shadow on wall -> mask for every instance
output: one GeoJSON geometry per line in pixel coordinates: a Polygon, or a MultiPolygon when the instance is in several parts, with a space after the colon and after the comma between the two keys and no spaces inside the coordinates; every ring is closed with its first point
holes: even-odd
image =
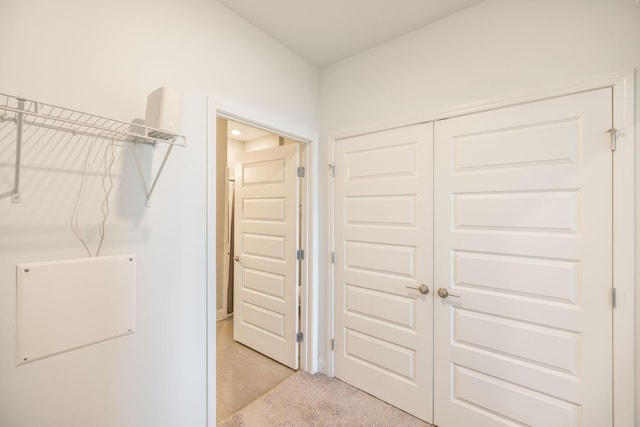
{"type": "Polygon", "coordinates": [[[14,250],[27,249],[37,243],[38,247],[54,249],[72,239],[74,234],[81,235],[86,252],[91,255],[98,254],[105,226],[109,240],[117,243],[119,236],[129,241],[131,234],[137,234],[144,242],[146,233],[144,227],[140,228],[145,214],[145,192],[141,177],[149,182],[154,170],[156,153],[166,147],[155,148],[147,144],[130,144],[103,136],[89,135],[58,130],[36,125],[25,125],[22,134],[19,175],[19,203],[12,203],[12,196],[16,180],[17,126],[14,120],[0,120],[0,203],[4,212],[0,216],[0,231],[6,245],[14,250]],[[136,150],[139,160],[137,164],[131,150],[136,150]]]}

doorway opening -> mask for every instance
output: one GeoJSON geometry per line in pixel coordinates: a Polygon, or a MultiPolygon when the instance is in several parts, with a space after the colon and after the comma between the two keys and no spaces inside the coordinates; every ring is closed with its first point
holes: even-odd
{"type": "Polygon", "coordinates": [[[304,256],[307,241],[306,180],[306,146],[304,142],[271,130],[267,127],[232,117],[218,115],[216,127],[216,302],[217,337],[216,354],[217,420],[221,421],[256,399],[295,372],[300,365],[300,357],[304,355],[304,308],[302,295],[306,292],[306,270],[304,256]]]}

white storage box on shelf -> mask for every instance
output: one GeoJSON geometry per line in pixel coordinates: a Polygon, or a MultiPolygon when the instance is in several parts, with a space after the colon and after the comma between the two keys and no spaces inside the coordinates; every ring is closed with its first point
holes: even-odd
{"type": "Polygon", "coordinates": [[[181,98],[181,93],[165,87],[162,87],[150,93],[147,98],[145,121],[145,125],[149,127],[167,131],[167,133],[156,131],[150,132],[148,135],[161,138],[167,134],[178,134],[180,130],[181,98]]]}
{"type": "MultiPolygon", "coordinates": [[[[186,138],[178,133],[179,127],[181,97],[179,93],[165,88],[160,88],[149,95],[147,114],[147,122],[144,126],[91,114],[15,96],[0,93],[0,124],[9,122],[15,124],[16,145],[14,188],[0,194],[0,199],[8,197],[15,203],[20,203],[20,187],[23,137],[25,128],[35,127],[52,130],[50,143],[70,140],[75,137],[81,136],[98,140],[127,142],[136,144],[140,143],[153,145],[164,144],[168,145],[160,166],[148,186],[143,176],[142,176],[147,205],[156,185],[157,181],[174,146],[186,147],[186,138]],[[65,138],[58,137],[59,133],[67,134],[65,138]],[[152,126],[148,123],[152,123],[159,127],[152,126]]],[[[135,150],[134,151],[139,168],[140,163],[135,150]]]]}

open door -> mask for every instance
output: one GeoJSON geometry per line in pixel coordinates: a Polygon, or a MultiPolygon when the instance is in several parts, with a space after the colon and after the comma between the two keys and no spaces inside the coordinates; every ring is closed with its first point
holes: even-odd
{"type": "Polygon", "coordinates": [[[234,339],[293,369],[298,369],[298,344],[296,338],[299,329],[298,296],[299,188],[297,173],[299,161],[299,144],[289,144],[273,148],[240,154],[236,159],[235,244],[234,339]]]}

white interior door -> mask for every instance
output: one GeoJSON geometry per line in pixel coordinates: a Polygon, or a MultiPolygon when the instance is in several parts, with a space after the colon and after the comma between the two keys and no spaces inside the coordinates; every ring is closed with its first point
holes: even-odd
{"type": "Polygon", "coordinates": [[[435,284],[452,294],[447,298],[435,297],[435,423],[441,427],[472,426],[612,426],[612,312],[609,295],[612,284],[612,158],[607,131],[612,125],[612,100],[609,88],[590,92],[446,120],[435,124],[435,284]]]}
{"type": "Polygon", "coordinates": [[[417,289],[423,284],[432,289],[433,268],[432,219],[432,154],[432,124],[423,124],[346,139],[336,143],[335,163],[335,354],[335,376],[426,421],[432,420],[432,375],[433,293],[423,294],[417,289]]]}
{"type": "Polygon", "coordinates": [[[274,148],[239,154],[236,161],[235,241],[234,339],[293,369],[298,369],[298,346],[296,339],[298,328],[298,263],[297,259],[299,220],[299,187],[297,173],[299,158],[299,144],[289,144],[274,148]]]}

